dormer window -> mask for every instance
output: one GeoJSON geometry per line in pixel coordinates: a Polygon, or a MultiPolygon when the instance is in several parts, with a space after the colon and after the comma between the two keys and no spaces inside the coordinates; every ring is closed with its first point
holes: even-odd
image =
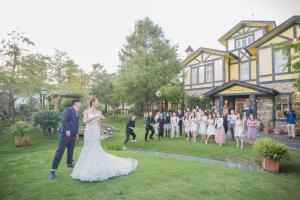
{"type": "Polygon", "coordinates": [[[245,47],[249,45],[253,42],[252,36],[250,36],[240,39],[237,40],[237,48],[241,48],[245,47]]]}

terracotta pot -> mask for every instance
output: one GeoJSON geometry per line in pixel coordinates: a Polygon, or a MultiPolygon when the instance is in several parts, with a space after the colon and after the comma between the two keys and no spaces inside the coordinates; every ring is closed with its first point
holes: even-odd
{"type": "Polygon", "coordinates": [[[269,127],[265,127],[263,130],[265,134],[269,134],[270,130],[270,128],[269,127]]]}
{"type": "Polygon", "coordinates": [[[274,134],[279,135],[281,134],[281,129],[279,128],[274,128],[273,131],[274,129],[274,134]]]}
{"type": "Polygon", "coordinates": [[[271,159],[267,157],[263,156],[262,159],[262,166],[264,170],[277,173],[279,172],[279,161],[271,159]]]}
{"type": "Polygon", "coordinates": [[[27,146],[31,144],[31,137],[29,136],[18,137],[20,136],[16,137],[15,138],[15,145],[18,147],[27,146]]]}

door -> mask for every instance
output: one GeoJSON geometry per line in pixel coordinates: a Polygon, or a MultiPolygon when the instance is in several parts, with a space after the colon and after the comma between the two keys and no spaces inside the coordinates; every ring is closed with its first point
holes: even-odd
{"type": "Polygon", "coordinates": [[[248,98],[236,98],[235,101],[235,112],[238,113],[242,114],[246,108],[250,106],[250,99],[248,98]]]}

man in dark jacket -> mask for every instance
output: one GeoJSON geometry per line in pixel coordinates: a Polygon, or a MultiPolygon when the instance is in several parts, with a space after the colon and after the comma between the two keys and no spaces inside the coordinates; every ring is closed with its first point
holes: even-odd
{"type": "Polygon", "coordinates": [[[284,113],[286,121],[287,127],[288,135],[290,139],[295,139],[295,127],[296,119],[296,115],[294,111],[295,110],[286,110],[284,113]]]}
{"type": "Polygon", "coordinates": [[[129,121],[126,126],[126,132],[125,130],[126,136],[126,140],[125,138],[124,144],[123,151],[126,151],[126,146],[129,140],[131,134],[132,136],[133,143],[134,142],[136,142],[135,137],[136,139],[136,135],[134,131],[136,127],[135,125],[135,121],[136,117],[135,115],[132,115],[131,119],[129,121]]]}
{"type": "Polygon", "coordinates": [[[80,116],[79,112],[80,106],[80,100],[76,99],[72,101],[72,107],[68,107],[64,109],[62,116],[62,125],[59,132],[60,140],[53,160],[52,167],[49,174],[48,179],[52,180],[56,178],[55,174],[55,170],[57,169],[66,148],[67,148],[67,167],[72,168],[74,167],[73,160],[73,154],[79,126],[79,120],[80,116]]]}
{"type": "Polygon", "coordinates": [[[149,113],[146,119],[145,124],[146,131],[145,136],[145,141],[148,142],[148,138],[149,130],[151,131],[150,137],[149,138],[153,140],[153,136],[155,133],[154,127],[156,123],[152,112],[149,112],[149,113]]]}

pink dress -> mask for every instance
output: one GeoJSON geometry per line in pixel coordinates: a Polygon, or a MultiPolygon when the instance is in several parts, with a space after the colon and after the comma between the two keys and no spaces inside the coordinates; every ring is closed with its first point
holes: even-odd
{"type": "Polygon", "coordinates": [[[223,125],[223,118],[221,118],[217,120],[216,123],[217,126],[215,134],[215,140],[217,144],[221,145],[225,143],[225,131],[223,125]]]}
{"type": "Polygon", "coordinates": [[[255,118],[255,120],[248,119],[247,121],[248,131],[248,139],[251,141],[255,141],[256,139],[257,134],[258,130],[258,122],[255,118]]]}

